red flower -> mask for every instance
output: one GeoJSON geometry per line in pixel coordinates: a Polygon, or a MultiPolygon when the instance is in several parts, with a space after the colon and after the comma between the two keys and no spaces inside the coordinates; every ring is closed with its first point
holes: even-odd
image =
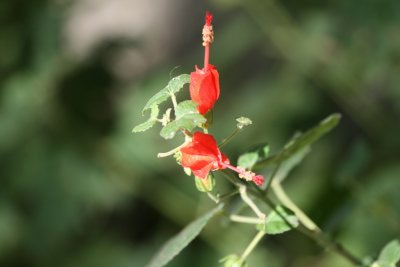
{"type": "Polygon", "coordinates": [[[248,181],[252,181],[259,186],[263,185],[264,179],[262,175],[257,175],[252,172],[239,167],[235,167],[230,164],[229,160],[219,149],[213,136],[211,135],[199,132],[195,132],[190,143],[180,150],[182,154],[181,161],[182,166],[191,169],[194,175],[202,179],[206,178],[210,171],[228,168],[238,173],[239,177],[248,181]]]}
{"type": "Polygon", "coordinates": [[[200,70],[196,65],[195,71],[191,73],[190,78],[190,94],[191,98],[198,106],[197,108],[200,114],[204,115],[212,108],[219,97],[220,92],[219,83],[219,75],[217,70],[214,65],[209,64],[210,50],[210,45],[213,41],[214,37],[213,28],[211,24],[213,17],[210,12],[206,12],[205,21],[202,32],[203,36],[203,45],[205,49],[204,56],[204,67],[200,70]]]}
{"type": "Polygon", "coordinates": [[[229,164],[229,159],[225,155],[221,153],[213,136],[199,132],[195,132],[192,139],[192,142],[187,145],[180,150],[182,154],[181,162],[182,166],[186,167],[191,169],[195,176],[203,179],[206,178],[210,171],[213,170],[224,169],[225,167],[221,164],[229,164]]]}
{"type": "Polygon", "coordinates": [[[219,83],[219,76],[218,72],[214,66],[208,63],[208,69],[198,69],[196,65],[196,71],[191,73],[190,78],[190,94],[191,98],[194,102],[198,104],[197,108],[200,114],[204,114],[208,112],[212,108],[219,97],[220,92],[219,83]]]}

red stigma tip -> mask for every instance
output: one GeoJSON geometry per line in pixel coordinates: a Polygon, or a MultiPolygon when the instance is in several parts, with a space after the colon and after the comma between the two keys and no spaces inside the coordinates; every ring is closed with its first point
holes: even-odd
{"type": "Polygon", "coordinates": [[[257,175],[253,177],[253,181],[256,185],[261,186],[264,182],[264,177],[261,175],[257,175]]]}
{"type": "Polygon", "coordinates": [[[206,11],[205,20],[205,25],[210,26],[211,26],[211,24],[213,17],[212,13],[208,11],[206,11]]]}

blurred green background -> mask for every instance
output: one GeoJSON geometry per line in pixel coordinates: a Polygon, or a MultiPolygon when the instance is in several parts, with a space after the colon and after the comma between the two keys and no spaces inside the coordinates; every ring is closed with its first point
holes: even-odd
{"type": "MultiPolygon", "coordinates": [[[[211,52],[211,62],[218,67],[222,92],[214,111],[213,133],[220,141],[235,128],[235,117],[248,116],[254,123],[223,149],[232,161],[254,144],[268,141],[273,152],[278,151],[296,130],[306,130],[331,113],[339,112],[344,116],[341,124],[331,133],[318,142],[304,162],[292,172],[284,185],[290,195],[324,230],[360,257],[375,256],[383,245],[400,234],[400,0],[334,0],[330,1],[262,0],[237,1],[229,0],[202,1],[172,0],[80,0],[2,0],[0,6],[0,266],[11,267],[107,267],[144,266],[159,247],[186,224],[213,206],[210,200],[194,188],[193,178],[186,176],[172,158],[157,159],[155,154],[172,149],[183,140],[164,141],[158,134],[158,126],[143,134],[131,134],[132,127],[147,118],[141,116],[141,110],[148,98],[166,85],[171,76],[192,71],[195,64],[202,65],[201,29],[206,8],[214,13],[215,40],[211,52]]],[[[289,267],[315,266],[344,267],[351,266],[337,255],[325,251],[309,239],[295,232],[265,238],[249,259],[250,266],[289,267]]],[[[168,266],[217,266],[217,260],[228,254],[242,252],[255,233],[254,228],[215,219],[201,235],[168,266]]],[[[219,176],[216,183],[223,189],[227,184],[219,176]]]]}

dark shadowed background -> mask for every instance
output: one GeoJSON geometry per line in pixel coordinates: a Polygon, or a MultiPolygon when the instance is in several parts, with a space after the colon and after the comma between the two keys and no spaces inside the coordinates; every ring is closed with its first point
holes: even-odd
{"type": "MultiPolygon", "coordinates": [[[[268,142],[273,153],[282,147],[295,131],[308,129],[331,113],[340,112],[343,116],[341,124],[331,133],[318,142],[304,162],[291,173],[284,185],[290,195],[323,229],[360,257],[375,256],[383,245],[400,234],[400,0],[333,0],[329,1],[265,0],[236,1],[152,0],[1,0],[0,5],[0,267],[143,267],[162,244],[189,222],[213,206],[209,199],[195,189],[193,178],[186,176],[172,158],[156,159],[156,153],[170,150],[183,140],[164,141],[158,134],[159,125],[143,134],[131,134],[131,128],[147,118],[141,116],[141,110],[148,98],[164,87],[172,76],[192,72],[195,64],[202,65],[201,29],[206,8],[214,13],[215,40],[211,52],[211,63],[217,66],[220,74],[221,96],[214,110],[214,124],[211,131],[220,141],[235,128],[235,117],[246,116],[254,122],[223,149],[233,161],[255,143],[268,142]]],[[[322,249],[309,239],[295,232],[267,237],[250,257],[250,266],[286,267],[345,267],[350,265],[338,256],[322,249]]],[[[254,227],[232,224],[223,226],[217,218],[211,222],[202,235],[168,266],[217,266],[217,261],[225,255],[242,252],[255,233],[254,227]]],[[[225,181],[217,177],[217,185],[226,186],[225,181]]]]}

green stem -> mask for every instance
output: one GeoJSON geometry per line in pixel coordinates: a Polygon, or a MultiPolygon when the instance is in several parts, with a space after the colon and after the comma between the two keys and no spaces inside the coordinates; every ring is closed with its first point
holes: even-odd
{"type": "Polygon", "coordinates": [[[240,257],[240,262],[242,262],[243,263],[248,256],[254,249],[265,234],[265,232],[261,231],[259,231],[245,250],[240,257]]]}
{"type": "Polygon", "coordinates": [[[218,145],[219,147],[220,148],[227,144],[233,137],[241,131],[241,129],[237,128],[229,135],[229,136],[222,140],[222,142],[218,145]]]}
{"type": "Polygon", "coordinates": [[[227,179],[237,187],[238,187],[240,195],[242,199],[254,212],[260,219],[264,220],[266,216],[263,212],[261,212],[257,206],[247,194],[247,187],[244,183],[237,181],[236,182],[236,177],[232,177],[230,172],[226,171],[227,170],[222,170],[222,172],[227,179]]]}
{"type": "Polygon", "coordinates": [[[263,223],[266,221],[259,218],[243,216],[238,215],[234,214],[229,216],[230,220],[236,222],[243,223],[254,224],[258,224],[263,223]]]}
{"type": "MultiPolygon", "coordinates": [[[[318,228],[314,222],[306,216],[316,227],[312,230],[303,224],[304,217],[298,219],[303,223],[299,227],[295,227],[287,220],[283,214],[276,209],[276,204],[266,195],[264,191],[257,187],[254,188],[248,188],[248,193],[262,201],[266,204],[280,216],[285,223],[292,228],[311,238],[317,243],[324,248],[331,250],[340,255],[356,266],[363,266],[363,262],[359,258],[355,256],[340,244],[332,240],[325,236],[323,232],[318,228]]],[[[227,179],[237,187],[243,186],[242,182],[237,180],[237,178],[232,176],[228,171],[222,171],[227,179]]]]}
{"type": "Polygon", "coordinates": [[[220,198],[217,196],[216,196],[209,192],[207,192],[207,196],[213,201],[217,204],[220,202],[220,198]]]}
{"type": "Polygon", "coordinates": [[[286,193],[282,187],[280,181],[276,181],[272,183],[272,188],[275,194],[281,203],[288,208],[294,212],[301,223],[310,230],[318,233],[322,232],[320,228],[298,207],[290,198],[286,193]]]}
{"type": "Polygon", "coordinates": [[[240,195],[242,199],[254,212],[261,220],[265,220],[266,216],[263,212],[261,212],[257,206],[247,194],[247,189],[246,185],[241,185],[239,188],[240,195]]]}
{"type": "Polygon", "coordinates": [[[237,190],[233,190],[235,191],[230,192],[220,195],[218,195],[219,200],[221,201],[225,199],[235,195],[239,193],[239,191],[237,190]]]}

